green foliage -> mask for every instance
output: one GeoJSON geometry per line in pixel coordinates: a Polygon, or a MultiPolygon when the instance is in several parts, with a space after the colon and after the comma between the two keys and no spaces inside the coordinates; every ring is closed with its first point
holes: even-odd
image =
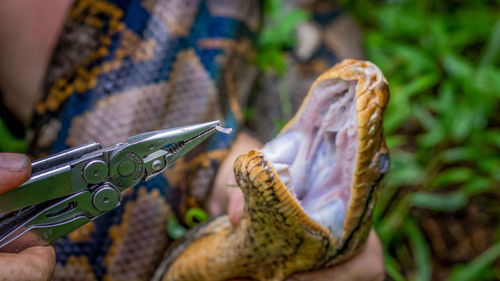
{"type": "Polygon", "coordinates": [[[467,202],[467,195],[465,192],[457,191],[445,195],[423,192],[417,192],[410,195],[410,201],[413,206],[424,208],[427,208],[438,211],[453,212],[457,211],[465,206],[467,202]]]}
{"type": "Polygon", "coordinates": [[[27,146],[26,141],[22,139],[18,139],[12,136],[8,129],[3,122],[1,118],[0,120],[0,152],[13,152],[22,153],[26,152],[26,148],[27,146]]]}
{"type": "Polygon", "coordinates": [[[297,40],[295,32],[298,24],[310,18],[310,14],[303,10],[284,5],[282,0],[265,0],[263,12],[263,25],[257,41],[257,49],[255,63],[265,74],[271,70],[278,75],[278,88],[280,105],[283,113],[280,119],[274,121],[276,127],[281,128],[287,123],[283,120],[288,120],[292,117],[291,102],[288,89],[286,89],[286,84],[282,76],[286,70],[286,66],[285,51],[294,46],[297,40]]]}
{"type": "Polygon", "coordinates": [[[256,63],[258,67],[264,71],[268,71],[270,69],[274,69],[279,74],[284,73],[286,68],[284,50],[293,46],[296,41],[295,31],[297,24],[305,20],[309,17],[308,13],[302,10],[290,8],[283,5],[282,0],[265,0],[264,13],[265,17],[263,26],[257,42],[257,50],[256,63]]]}
{"type": "MultiPolygon", "coordinates": [[[[209,215],[204,210],[197,208],[191,208],[186,212],[185,219],[186,225],[191,228],[202,222],[209,220],[209,215]]],[[[171,239],[177,239],[183,236],[187,231],[185,227],[181,225],[177,219],[174,214],[170,214],[167,220],[167,233],[171,239]]]]}
{"type": "Polygon", "coordinates": [[[187,229],[180,224],[174,214],[170,214],[168,218],[167,219],[167,225],[166,230],[169,237],[173,239],[177,239],[181,237],[186,233],[187,229]]]}
{"type": "Polygon", "coordinates": [[[496,244],[480,256],[468,264],[455,267],[447,280],[450,281],[470,281],[482,279],[483,276],[488,277],[488,267],[496,260],[500,258],[500,242],[497,242],[496,244]]]}
{"type": "Polygon", "coordinates": [[[424,281],[430,280],[431,276],[432,267],[431,265],[430,252],[429,248],[426,243],[425,239],[423,235],[420,231],[417,225],[414,221],[410,219],[405,219],[404,229],[410,240],[411,244],[415,257],[415,261],[417,269],[417,275],[415,280],[424,281]]]}
{"type": "MultiPolygon", "coordinates": [[[[500,181],[500,120],[498,116],[500,93],[500,3],[496,1],[408,1],[363,1],[343,1],[346,7],[355,15],[365,32],[365,45],[368,58],[380,67],[388,79],[391,90],[391,100],[387,111],[384,125],[391,154],[391,170],[388,176],[375,213],[376,228],[386,249],[386,270],[393,279],[430,280],[429,248],[413,210],[426,209],[450,214],[464,208],[473,197],[480,196],[486,192],[497,192],[500,181]],[[405,246],[404,241],[409,241],[410,247],[405,246]]],[[[449,280],[487,280],[496,279],[490,266],[492,257],[499,257],[498,244],[469,264],[458,266],[452,271],[449,280]]]]}
{"type": "Polygon", "coordinates": [[[209,215],[203,210],[198,208],[191,208],[187,211],[186,216],[186,223],[189,227],[193,227],[200,223],[208,220],[209,219],[209,215]]]}

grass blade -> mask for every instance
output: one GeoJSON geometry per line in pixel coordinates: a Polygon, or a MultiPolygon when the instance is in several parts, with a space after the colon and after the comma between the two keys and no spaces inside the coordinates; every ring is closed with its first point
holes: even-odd
{"type": "Polygon", "coordinates": [[[497,243],[467,265],[463,265],[457,266],[453,269],[447,281],[461,281],[478,280],[482,272],[487,269],[490,264],[500,257],[500,242],[497,243]]]}
{"type": "Polygon", "coordinates": [[[431,261],[430,251],[426,241],[423,235],[414,220],[410,219],[407,219],[404,225],[405,231],[409,238],[411,244],[415,259],[417,275],[415,280],[420,281],[427,281],[431,279],[432,268],[431,261]]]}

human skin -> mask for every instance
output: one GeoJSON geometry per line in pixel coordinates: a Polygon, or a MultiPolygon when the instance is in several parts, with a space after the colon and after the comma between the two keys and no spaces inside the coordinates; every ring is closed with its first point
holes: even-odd
{"type": "MultiPolygon", "coordinates": [[[[55,253],[52,246],[36,246],[25,249],[19,253],[0,253],[0,281],[7,280],[32,280],[37,281],[50,280],[55,266],[55,253]]],[[[25,155],[12,153],[0,153],[0,195],[18,186],[27,180],[30,176],[31,170],[30,160],[25,155]]]]}
{"type": "MultiPolygon", "coordinates": [[[[0,5],[0,88],[3,93],[3,101],[23,124],[28,121],[38,96],[40,85],[53,48],[56,42],[67,12],[73,1],[69,0],[53,0],[49,6],[45,1],[33,0],[1,0],[0,5]]],[[[0,280],[50,280],[55,266],[55,253],[52,246],[36,246],[25,249],[19,253],[0,253],[0,280]]],[[[0,195],[20,185],[29,178],[31,171],[30,160],[24,154],[0,153],[0,195]]]]}
{"type": "MultiPolygon", "coordinates": [[[[382,246],[374,230],[372,230],[363,249],[355,256],[349,260],[332,268],[328,268],[306,273],[295,274],[286,279],[289,281],[306,281],[313,280],[317,281],[330,280],[376,280],[384,280],[385,274],[383,260],[384,262],[382,246]]],[[[209,205],[209,209],[213,215],[218,215],[222,214],[224,210],[223,206],[227,206],[227,212],[231,223],[234,227],[238,224],[243,212],[244,199],[241,190],[237,188],[232,167],[237,156],[248,151],[262,146],[260,142],[245,133],[240,133],[237,137],[226,160],[222,163],[215,180],[212,195],[209,205]]],[[[239,279],[234,281],[243,281],[239,279]]]]}
{"type": "Polygon", "coordinates": [[[38,97],[44,74],[54,47],[61,31],[68,11],[72,4],[73,0],[51,0],[48,6],[46,1],[34,0],[0,0],[0,89],[3,93],[3,102],[18,119],[24,123],[28,122],[38,97]]]}

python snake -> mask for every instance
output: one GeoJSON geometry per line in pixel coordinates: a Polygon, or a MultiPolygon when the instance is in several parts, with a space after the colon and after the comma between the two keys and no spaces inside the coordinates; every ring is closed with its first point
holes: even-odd
{"type": "MultiPolygon", "coordinates": [[[[262,75],[254,65],[256,40],[261,24],[262,1],[181,0],[76,0],[69,14],[47,71],[41,99],[36,108],[29,134],[31,156],[39,157],[90,141],[97,141],[106,146],[141,132],[218,119],[236,131],[243,124],[245,105],[249,99],[254,101],[256,113],[249,125],[267,140],[273,133],[270,125],[275,117],[267,115],[275,109],[266,110],[266,106],[277,107],[274,75],[262,75]]],[[[79,229],[56,243],[57,265],[53,280],[149,280],[153,274],[184,274],[176,267],[186,254],[180,254],[176,260],[170,255],[163,257],[171,242],[165,232],[169,216],[175,215],[182,224],[189,208],[205,208],[215,173],[226,155],[235,135],[230,136],[219,134],[180,161],[161,177],[141,185],[124,195],[123,204],[102,218],[79,229]]],[[[292,110],[300,103],[313,78],[343,57],[360,56],[359,46],[351,39],[357,35],[355,28],[349,27],[350,33],[344,38],[342,34],[351,23],[337,6],[327,1],[283,1],[288,5],[298,5],[311,11],[314,16],[305,26],[306,30],[314,29],[318,37],[299,39],[300,49],[287,56],[287,77],[292,97],[292,110]]],[[[351,204],[347,212],[345,230],[353,235],[330,235],[330,230],[308,220],[306,215],[299,216],[301,227],[293,231],[309,233],[310,227],[318,231],[315,235],[305,235],[307,241],[323,240],[329,245],[322,256],[303,266],[281,265],[249,276],[256,278],[282,278],[294,272],[332,265],[355,253],[366,237],[375,192],[364,191],[359,194],[367,204],[351,204]],[[350,216],[361,224],[351,225],[350,216]]],[[[383,149],[380,120],[376,118],[377,128],[372,151],[357,158],[372,163],[366,170],[371,172],[363,180],[368,184],[378,175],[375,167],[383,149]]],[[[344,77],[350,81],[379,81],[381,88],[367,96],[387,92],[384,80],[377,71],[365,77],[344,77]]],[[[226,232],[228,226],[223,217],[210,224],[203,224],[195,233],[205,233],[219,225],[226,232]]],[[[190,241],[191,233],[184,238],[187,242],[171,251],[181,252],[196,249],[198,240],[190,241]]],[[[268,159],[265,151],[262,157],[259,151],[240,158],[239,163],[255,158],[268,159]]],[[[272,168],[274,161],[264,160],[261,164],[268,167],[275,180],[283,176],[272,168]]],[[[249,206],[240,227],[248,224],[249,206]]],[[[380,103],[378,112],[380,119],[385,105],[380,103]]],[[[374,99],[357,99],[371,105],[374,99]]],[[[253,180],[239,186],[253,186],[253,180]]],[[[255,250],[254,260],[262,254],[255,250]]],[[[200,273],[208,273],[199,266],[200,273]]],[[[248,178],[237,176],[243,182],[248,178]]],[[[290,206],[295,206],[289,197],[290,206]]],[[[248,275],[241,272],[235,275],[248,275]]]]}
{"type": "Polygon", "coordinates": [[[293,273],[331,266],[343,261],[359,251],[367,237],[371,226],[371,218],[376,199],[378,182],[388,169],[389,160],[382,129],[383,114],[389,98],[387,82],[378,68],[370,62],[354,60],[344,60],[320,76],[313,85],[297,114],[285,127],[278,137],[269,142],[261,151],[255,150],[239,156],[234,165],[236,180],[245,197],[245,208],[242,220],[236,228],[232,227],[227,216],[221,217],[208,224],[194,229],[187,238],[171,251],[157,273],[164,280],[225,280],[238,277],[250,277],[256,280],[282,280],[293,273]]]}

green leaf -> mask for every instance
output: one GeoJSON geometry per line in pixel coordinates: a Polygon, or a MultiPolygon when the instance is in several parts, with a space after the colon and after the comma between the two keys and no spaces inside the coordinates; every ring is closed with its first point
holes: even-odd
{"type": "MultiPolygon", "coordinates": [[[[391,104],[387,109],[387,111],[384,120],[384,126],[385,130],[387,133],[391,133],[395,131],[397,129],[411,116],[411,112],[405,108],[396,104],[391,104]]],[[[398,98],[394,97],[393,100],[398,98]]]]}
{"type": "Polygon", "coordinates": [[[445,114],[452,112],[456,106],[455,96],[454,98],[456,85],[452,80],[447,79],[442,81],[441,82],[438,91],[438,96],[432,100],[430,106],[436,111],[445,114]]]}
{"type": "Polygon", "coordinates": [[[496,226],[494,237],[494,241],[500,241],[500,224],[496,226]]]}
{"type": "Polygon", "coordinates": [[[500,148],[500,130],[498,129],[491,129],[484,133],[485,141],[492,144],[493,144],[498,148],[500,148]]]}
{"type": "Polygon", "coordinates": [[[291,47],[295,42],[296,38],[295,31],[298,24],[308,19],[311,16],[307,12],[299,9],[283,8],[280,0],[267,0],[272,3],[271,5],[270,12],[266,15],[268,16],[258,39],[258,46],[261,47],[278,47],[276,48],[291,47]]]}
{"type": "Polygon", "coordinates": [[[424,32],[422,28],[425,24],[427,17],[414,8],[402,5],[399,3],[390,3],[393,5],[379,5],[374,12],[381,29],[394,36],[405,38],[409,38],[416,37],[424,32]]]}
{"type": "Polygon", "coordinates": [[[170,214],[167,219],[167,233],[171,239],[177,239],[183,236],[187,230],[181,225],[173,214],[170,214]]]}
{"type": "Polygon", "coordinates": [[[385,260],[385,268],[388,275],[395,281],[403,281],[407,280],[399,273],[399,267],[397,262],[389,253],[385,253],[384,262],[385,260]]]}
{"type": "Polygon", "coordinates": [[[462,186],[461,190],[465,191],[468,195],[478,194],[482,192],[484,192],[490,189],[492,189],[493,183],[489,180],[485,178],[477,176],[472,179],[470,179],[467,183],[462,186]]]}
{"type": "Polygon", "coordinates": [[[285,48],[290,48],[296,43],[296,36],[295,31],[298,24],[310,18],[310,14],[303,10],[285,7],[281,0],[267,0],[265,3],[265,20],[257,41],[257,48],[256,63],[258,67],[264,71],[268,71],[269,69],[273,69],[279,74],[283,74],[286,67],[284,52],[285,48]]]}
{"type": "Polygon", "coordinates": [[[407,84],[403,91],[399,93],[404,95],[408,97],[410,97],[416,94],[420,94],[429,89],[437,85],[437,84],[440,80],[440,76],[439,73],[427,73],[429,74],[421,75],[421,76],[414,79],[414,80],[407,84]]]}
{"type": "Polygon", "coordinates": [[[435,117],[430,113],[425,106],[421,104],[417,104],[413,106],[413,112],[416,117],[425,129],[429,130],[437,126],[437,121],[435,117]]]}
{"type": "Polygon", "coordinates": [[[406,142],[406,138],[404,136],[390,135],[386,137],[386,142],[388,147],[390,148],[399,146],[405,143],[406,142]]]}
{"type": "Polygon", "coordinates": [[[298,24],[307,20],[311,16],[306,11],[297,9],[292,9],[282,17],[279,20],[279,24],[277,30],[278,33],[281,38],[283,43],[286,47],[290,47],[294,45],[296,38],[295,34],[296,28],[298,24]]]}
{"type": "Polygon", "coordinates": [[[0,152],[8,152],[25,153],[27,149],[27,144],[26,140],[22,139],[18,139],[13,136],[12,135],[6,126],[3,122],[3,121],[0,117],[0,152]]]}
{"type": "Polygon", "coordinates": [[[404,152],[396,150],[392,150],[391,153],[391,165],[390,170],[387,177],[387,184],[392,186],[397,185],[415,185],[419,183],[421,179],[423,173],[422,168],[416,163],[414,154],[404,152]]]}
{"type": "Polygon", "coordinates": [[[405,231],[409,238],[410,242],[415,259],[417,272],[416,280],[421,281],[425,281],[430,280],[432,271],[431,257],[429,248],[423,235],[415,222],[411,219],[406,219],[404,226],[405,231]]]}
{"type": "Polygon", "coordinates": [[[287,121],[284,120],[279,118],[275,118],[273,124],[274,122],[275,129],[276,127],[279,131],[280,130],[286,125],[287,121]]]}
{"type": "Polygon", "coordinates": [[[411,204],[416,207],[431,209],[437,211],[450,212],[454,212],[462,208],[467,204],[468,198],[467,194],[462,191],[457,191],[447,194],[440,194],[424,192],[418,192],[411,194],[410,199],[411,204]]]}
{"type": "Polygon", "coordinates": [[[471,262],[465,265],[461,266],[456,266],[452,271],[449,276],[448,281],[467,281],[478,280],[484,270],[491,264],[500,257],[500,242],[498,242],[471,262]]]}
{"type": "Polygon", "coordinates": [[[497,174],[498,175],[500,167],[500,159],[499,155],[484,155],[478,165],[478,166],[480,170],[493,175],[497,174]]]}
{"type": "Polygon", "coordinates": [[[488,66],[484,67],[480,67],[477,71],[473,81],[476,88],[480,91],[482,96],[481,101],[490,101],[494,104],[499,97],[500,99],[500,69],[496,67],[488,66]]]}
{"type": "Polygon", "coordinates": [[[486,50],[480,61],[480,65],[483,66],[490,65],[494,65],[498,58],[499,58],[500,52],[500,20],[498,20],[492,30],[489,41],[487,45],[486,50]]]}
{"type": "Polygon", "coordinates": [[[444,161],[450,163],[468,160],[469,159],[474,159],[474,155],[477,154],[473,147],[457,147],[453,148],[450,148],[445,150],[441,152],[444,161]]]}
{"type": "Polygon", "coordinates": [[[376,225],[376,229],[379,236],[381,240],[383,245],[387,245],[392,240],[393,236],[397,234],[399,230],[401,230],[404,223],[407,218],[408,212],[410,208],[410,204],[408,202],[408,197],[403,197],[396,205],[394,209],[382,220],[376,225]]]}
{"type": "Polygon", "coordinates": [[[430,127],[430,131],[429,131],[422,135],[418,137],[419,143],[420,144],[424,147],[432,147],[438,144],[443,141],[446,137],[446,132],[439,126],[438,125],[430,127]]]}
{"type": "Polygon", "coordinates": [[[190,208],[186,213],[186,223],[190,228],[195,226],[200,223],[208,220],[209,219],[209,215],[203,210],[198,208],[190,208]]]}
{"type": "Polygon", "coordinates": [[[245,107],[243,114],[244,116],[244,120],[247,122],[254,120],[256,116],[256,112],[254,108],[250,107],[245,107]]]}
{"type": "Polygon", "coordinates": [[[471,78],[473,73],[473,69],[469,62],[464,58],[456,55],[454,54],[449,54],[444,57],[443,61],[443,65],[448,74],[449,74],[453,77],[456,77],[460,79],[469,79],[471,78]]]}
{"type": "Polygon", "coordinates": [[[264,10],[265,14],[270,16],[271,17],[275,17],[280,14],[280,13],[283,9],[283,5],[282,0],[268,0],[264,2],[264,10]]]}
{"type": "Polygon", "coordinates": [[[453,125],[453,129],[451,132],[454,139],[459,141],[464,139],[468,136],[470,132],[474,127],[478,112],[473,111],[465,109],[463,110],[456,110],[454,117],[452,127],[453,125]]]}
{"type": "Polygon", "coordinates": [[[256,57],[256,63],[259,68],[265,72],[273,68],[278,74],[283,74],[286,68],[285,58],[283,53],[280,49],[274,48],[270,48],[264,51],[259,51],[256,57]]]}
{"type": "MultiPolygon", "coordinates": [[[[390,42],[393,46],[394,51],[392,55],[395,55],[404,60],[405,74],[409,76],[413,79],[420,79],[427,76],[439,75],[439,68],[433,57],[427,53],[411,44],[404,43],[398,42],[390,42]]],[[[427,82],[423,81],[416,84],[424,84],[427,82]]],[[[427,78],[421,79],[426,80],[427,78]]]]}
{"type": "Polygon", "coordinates": [[[438,187],[446,186],[449,185],[454,184],[461,183],[465,181],[475,174],[474,173],[473,171],[466,167],[454,167],[456,168],[451,168],[443,171],[431,181],[431,186],[438,187]]]}

